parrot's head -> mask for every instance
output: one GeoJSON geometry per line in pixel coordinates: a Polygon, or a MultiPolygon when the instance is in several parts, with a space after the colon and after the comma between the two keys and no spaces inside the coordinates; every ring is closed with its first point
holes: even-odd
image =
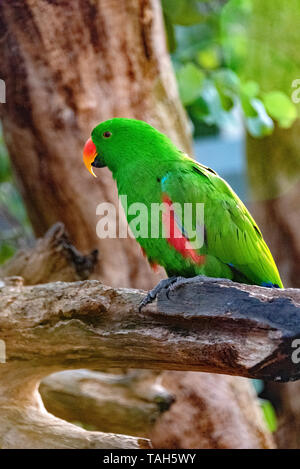
{"type": "Polygon", "coordinates": [[[88,171],[96,177],[93,168],[99,168],[107,166],[115,176],[119,170],[126,171],[126,165],[131,164],[146,164],[147,159],[153,161],[162,159],[162,146],[172,145],[169,139],[163,134],[159,132],[146,122],[133,119],[123,118],[115,118],[101,123],[92,130],[91,137],[87,141],[84,147],[83,155],[83,159],[88,171]]]}

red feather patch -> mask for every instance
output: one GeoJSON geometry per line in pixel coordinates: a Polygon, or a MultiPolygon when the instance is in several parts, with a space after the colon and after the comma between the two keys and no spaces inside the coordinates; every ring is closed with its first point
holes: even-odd
{"type": "Polygon", "coordinates": [[[167,238],[168,243],[176,249],[182,256],[186,258],[190,258],[193,262],[199,265],[203,265],[205,262],[205,255],[199,255],[193,248],[191,244],[179,228],[176,222],[172,201],[170,199],[165,193],[162,198],[165,209],[162,216],[163,223],[165,226],[167,234],[167,238]]]}

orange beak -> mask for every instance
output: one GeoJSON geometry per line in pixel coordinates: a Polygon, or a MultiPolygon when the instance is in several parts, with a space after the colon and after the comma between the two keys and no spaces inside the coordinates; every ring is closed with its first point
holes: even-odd
{"type": "Polygon", "coordinates": [[[92,164],[94,161],[97,155],[97,151],[96,147],[91,138],[89,138],[86,143],[84,147],[83,154],[83,160],[86,167],[91,174],[95,177],[97,177],[93,171],[92,164]]]}

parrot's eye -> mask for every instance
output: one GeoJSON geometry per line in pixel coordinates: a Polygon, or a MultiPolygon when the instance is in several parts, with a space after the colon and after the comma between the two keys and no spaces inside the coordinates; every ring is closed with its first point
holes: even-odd
{"type": "Polygon", "coordinates": [[[106,131],[103,133],[103,137],[106,138],[110,138],[112,134],[110,133],[112,132],[106,131]]]}

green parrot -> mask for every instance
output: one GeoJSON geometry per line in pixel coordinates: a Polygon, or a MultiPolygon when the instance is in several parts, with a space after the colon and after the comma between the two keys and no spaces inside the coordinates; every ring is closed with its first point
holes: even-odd
{"type": "Polygon", "coordinates": [[[128,223],[131,228],[136,215],[127,209],[134,204],[145,207],[147,211],[140,211],[139,222],[134,225],[138,228],[134,234],[151,266],[162,265],[169,278],[162,281],[147,295],[142,305],[153,300],[161,288],[172,288],[172,284],[182,277],[188,278],[203,275],[210,277],[230,279],[237,282],[270,287],[283,288],[276,265],[257,225],[245,206],[229,185],[213,170],[193,160],[181,151],[164,135],[145,122],[126,118],[115,118],[101,123],[94,128],[84,148],[84,162],[88,170],[95,176],[93,169],[108,166],[117,184],[118,192],[125,209],[128,223]],[[154,211],[153,207],[158,208],[158,214],[154,211]]]}

